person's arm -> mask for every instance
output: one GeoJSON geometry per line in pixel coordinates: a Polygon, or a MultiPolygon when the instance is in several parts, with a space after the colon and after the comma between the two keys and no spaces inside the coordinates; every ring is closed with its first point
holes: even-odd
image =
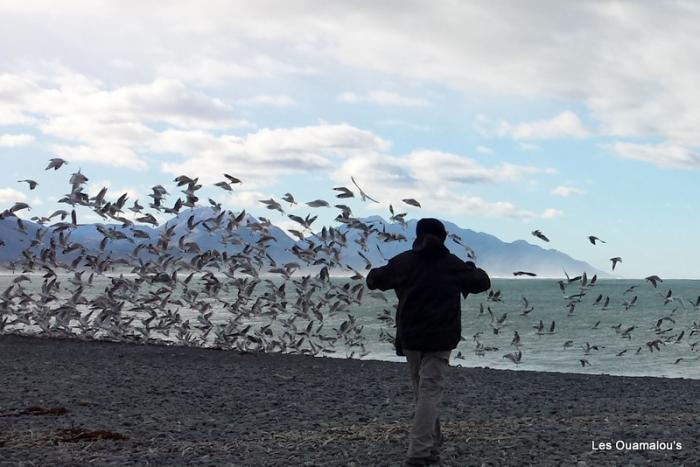
{"type": "Polygon", "coordinates": [[[472,261],[467,261],[463,270],[461,279],[462,291],[465,296],[469,293],[480,293],[487,290],[491,287],[491,282],[487,273],[482,268],[477,268],[472,261]]]}
{"type": "Polygon", "coordinates": [[[371,290],[378,289],[384,291],[397,287],[395,281],[397,276],[393,270],[391,259],[388,264],[384,266],[375,268],[370,270],[366,278],[367,287],[371,290]]]}

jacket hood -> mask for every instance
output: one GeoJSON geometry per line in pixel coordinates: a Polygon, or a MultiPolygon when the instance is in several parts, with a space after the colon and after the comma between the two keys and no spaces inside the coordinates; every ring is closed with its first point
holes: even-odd
{"type": "Polygon", "coordinates": [[[449,252],[449,251],[440,238],[432,234],[426,234],[417,237],[413,243],[412,250],[419,254],[429,256],[441,256],[449,252]]]}

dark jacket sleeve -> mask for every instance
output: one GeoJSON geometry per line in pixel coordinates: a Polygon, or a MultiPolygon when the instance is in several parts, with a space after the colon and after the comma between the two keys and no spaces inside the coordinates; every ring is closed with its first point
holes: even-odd
{"type": "Polygon", "coordinates": [[[467,261],[461,275],[461,287],[463,295],[465,296],[469,293],[479,293],[488,290],[491,286],[490,278],[484,270],[477,268],[472,261],[467,261]]]}
{"type": "Polygon", "coordinates": [[[388,264],[384,266],[376,268],[370,270],[366,278],[367,287],[371,290],[378,289],[384,291],[396,288],[398,284],[396,279],[397,275],[394,269],[394,264],[391,259],[388,264]]]}

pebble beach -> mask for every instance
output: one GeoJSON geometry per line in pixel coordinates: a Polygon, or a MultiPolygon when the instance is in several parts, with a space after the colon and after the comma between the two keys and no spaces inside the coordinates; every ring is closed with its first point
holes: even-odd
{"type": "MultiPolygon", "coordinates": [[[[0,465],[219,465],[246,466],[398,466],[404,459],[412,412],[412,393],[405,363],[324,358],[294,355],[232,352],[209,349],[1,335],[0,344],[0,465]]],[[[440,419],[446,439],[442,452],[442,466],[520,465],[700,465],[698,446],[700,435],[700,380],[575,374],[451,367],[440,419]]]]}

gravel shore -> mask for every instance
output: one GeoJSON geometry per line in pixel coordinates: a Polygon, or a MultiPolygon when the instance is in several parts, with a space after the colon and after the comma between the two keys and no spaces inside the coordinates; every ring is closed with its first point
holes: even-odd
{"type": "MultiPolygon", "coordinates": [[[[0,465],[132,465],[349,466],[400,465],[404,457],[412,409],[412,396],[406,364],[271,354],[244,354],[205,349],[36,338],[5,335],[0,336],[0,465]]],[[[463,368],[450,368],[441,419],[447,440],[442,454],[444,466],[493,465],[700,465],[700,380],[623,377],[463,368]],[[663,442],[678,449],[633,449],[618,449],[617,442],[635,443],[663,442]]]]}

